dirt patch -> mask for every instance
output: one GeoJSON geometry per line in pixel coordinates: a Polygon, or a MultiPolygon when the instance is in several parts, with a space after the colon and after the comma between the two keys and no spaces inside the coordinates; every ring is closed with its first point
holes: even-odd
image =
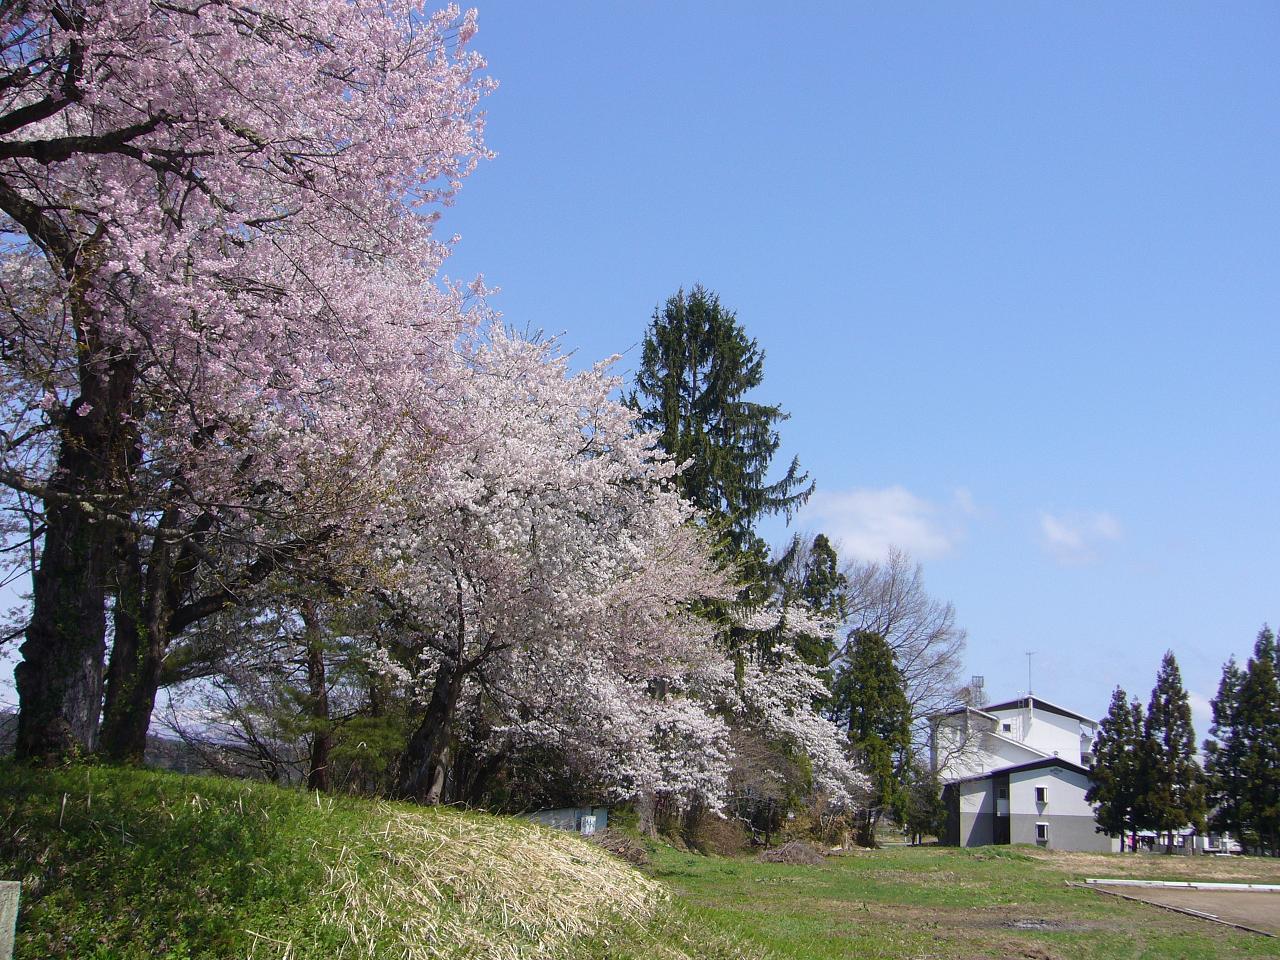
{"type": "Polygon", "coordinates": [[[1049,919],[1037,918],[1023,918],[1003,921],[1000,925],[1007,928],[1017,930],[1042,931],[1063,931],[1085,929],[1084,925],[1049,919]]]}
{"type": "Polygon", "coordinates": [[[776,848],[763,851],[758,859],[763,862],[793,865],[817,865],[823,863],[825,859],[823,852],[813,845],[803,841],[790,841],[776,848]]]}
{"type": "Polygon", "coordinates": [[[1193,910],[1225,921],[1280,936],[1280,893],[1248,891],[1211,891],[1173,888],[1139,888],[1135,887],[1113,888],[1098,887],[1099,892],[1116,895],[1161,906],[1184,910],[1193,910]]]}

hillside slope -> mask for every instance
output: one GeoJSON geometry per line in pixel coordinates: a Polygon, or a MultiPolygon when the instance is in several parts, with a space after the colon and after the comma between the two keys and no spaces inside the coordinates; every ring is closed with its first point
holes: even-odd
{"type": "Polygon", "coordinates": [[[671,910],[664,888],[589,843],[512,818],[311,794],[238,780],[83,766],[38,772],[0,761],[0,878],[24,880],[17,960],[64,956],[100,960],[207,960],[247,956],[262,960],[315,960],[335,958],[542,958],[705,957],[738,955],[732,944],[694,944],[687,925],[671,910]]]}

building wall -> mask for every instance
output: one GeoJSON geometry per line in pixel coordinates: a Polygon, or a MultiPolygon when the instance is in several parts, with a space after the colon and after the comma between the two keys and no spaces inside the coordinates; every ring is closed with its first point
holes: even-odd
{"type": "Polygon", "coordinates": [[[991,770],[1042,759],[1044,755],[1005,736],[998,735],[991,730],[992,722],[987,718],[971,715],[969,733],[965,734],[962,717],[948,717],[936,726],[934,736],[934,766],[943,780],[961,779],[991,770]]]}
{"type": "Polygon", "coordinates": [[[1015,815],[1010,818],[1011,842],[1029,844],[1057,850],[1097,852],[1115,852],[1119,850],[1119,842],[1096,830],[1097,825],[1093,816],[1059,816],[1015,815]],[[1040,843],[1036,839],[1036,825],[1040,822],[1047,822],[1049,826],[1049,841],[1040,843]]]}
{"type": "Polygon", "coordinates": [[[608,810],[604,807],[579,807],[544,810],[526,814],[526,818],[542,825],[563,830],[578,831],[582,816],[596,815],[596,831],[606,829],[608,822],[608,810]]]}
{"type": "Polygon", "coordinates": [[[1086,775],[1069,769],[1049,767],[1035,770],[1011,772],[1009,794],[1011,818],[1010,828],[1011,842],[1036,844],[1036,822],[1049,823],[1049,841],[1040,845],[1053,849],[1087,851],[1110,851],[1118,848],[1118,842],[1096,831],[1093,806],[1084,799],[1091,783],[1086,775]],[[1047,801],[1041,805],[1035,801],[1035,790],[1038,786],[1047,789],[1047,801]]]}
{"type": "Polygon", "coordinates": [[[957,844],[963,846],[978,846],[993,843],[994,788],[991,779],[984,779],[959,783],[956,790],[959,826],[957,844]]]}
{"type": "Polygon", "coordinates": [[[1090,784],[1089,778],[1083,774],[1060,767],[1049,767],[1039,769],[1010,772],[1010,815],[1055,816],[1087,816],[1092,818],[1093,808],[1084,798],[1090,784]],[[1038,785],[1047,789],[1047,802],[1039,805],[1035,800],[1035,789],[1038,785]]]}
{"type": "MultiPolygon", "coordinates": [[[[1087,776],[1065,768],[1045,768],[1036,770],[1011,772],[1008,776],[1009,842],[1037,845],[1051,849],[1098,852],[1119,851],[1119,842],[1097,832],[1092,807],[1083,799],[1089,785],[1087,776]],[[1049,824],[1048,842],[1036,841],[1036,823],[1049,824]],[[1038,785],[1047,788],[1047,801],[1041,805],[1035,802],[1035,789],[1038,785]]],[[[996,777],[954,783],[948,787],[948,827],[945,842],[955,845],[978,846],[993,843],[994,815],[996,811],[996,777]]]]}
{"type": "Polygon", "coordinates": [[[995,711],[999,724],[997,731],[1008,737],[1019,741],[1047,755],[1056,755],[1076,764],[1081,764],[1082,726],[1078,719],[1065,717],[1042,709],[1029,709],[1025,707],[995,711]],[[1004,723],[1011,726],[1010,733],[1003,730],[1004,723]]]}

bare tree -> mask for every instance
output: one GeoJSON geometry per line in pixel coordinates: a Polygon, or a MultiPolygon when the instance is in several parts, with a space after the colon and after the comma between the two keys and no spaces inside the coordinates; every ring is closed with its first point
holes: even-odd
{"type": "MultiPolygon", "coordinates": [[[[835,652],[833,664],[847,659],[852,638],[865,632],[880,634],[889,644],[905,683],[907,699],[918,726],[929,718],[960,706],[962,698],[961,668],[967,632],[957,625],[954,605],[931,597],[925,587],[922,567],[896,547],[884,561],[850,562],[842,570],[847,583],[843,644],[835,652]]],[[[927,735],[927,727],[918,732],[927,735]]]]}

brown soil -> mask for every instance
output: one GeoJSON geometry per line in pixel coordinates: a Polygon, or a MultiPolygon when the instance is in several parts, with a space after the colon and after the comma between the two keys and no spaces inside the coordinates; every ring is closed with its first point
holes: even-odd
{"type": "Polygon", "coordinates": [[[1238,924],[1280,936],[1280,893],[1241,891],[1211,891],[1180,889],[1118,887],[1114,888],[1100,888],[1100,892],[1114,894],[1162,906],[1193,910],[1215,916],[1224,921],[1238,924]]]}

